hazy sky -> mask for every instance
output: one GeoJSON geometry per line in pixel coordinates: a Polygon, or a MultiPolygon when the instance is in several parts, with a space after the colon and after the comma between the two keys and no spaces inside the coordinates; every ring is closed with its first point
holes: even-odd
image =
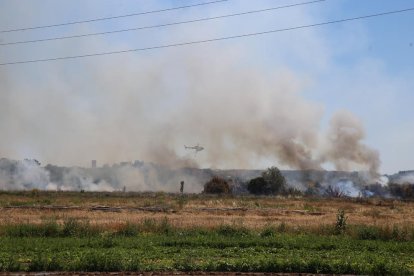
{"type": "MultiPolygon", "coordinates": [[[[414,11],[319,27],[184,47],[62,61],[5,66],[0,67],[0,156],[18,159],[29,157],[39,158],[45,163],[87,165],[91,159],[101,158],[103,163],[146,158],[143,149],[132,150],[121,145],[137,143],[138,149],[150,140],[161,144],[172,139],[169,148],[179,155],[186,154],[181,147],[185,143],[199,143],[211,147],[215,145],[203,139],[202,133],[209,131],[207,123],[202,131],[194,130],[194,137],[169,137],[192,123],[184,124],[171,132],[160,133],[160,129],[170,128],[173,121],[166,122],[165,116],[170,116],[188,96],[182,90],[189,89],[188,76],[200,66],[204,77],[195,79],[205,81],[210,90],[217,86],[219,91],[211,92],[211,97],[227,93],[214,81],[210,84],[205,76],[211,73],[211,77],[236,82],[238,75],[228,73],[244,68],[239,77],[246,77],[249,69],[257,75],[281,76],[280,86],[285,85],[312,108],[311,114],[319,114],[317,128],[322,132],[326,130],[333,113],[344,110],[355,115],[366,129],[363,143],[379,151],[381,158],[381,172],[387,173],[414,168],[414,30],[414,11]],[[144,104],[135,106],[131,103],[141,97],[150,97],[151,91],[132,93],[135,88],[153,78],[155,84],[145,84],[146,88],[158,85],[157,72],[162,69],[162,84],[172,90],[165,89],[144,104]],[[161,127],[157,131],[161,137],[140,140],[142,136],[155,134],[154,129],[147,126],[157,122],[161,127]],[[118,145],[101,157],[100,152],[107,151],[111,144],[118,145]],[[238,62],[226,61],[226,66],[219,63],[228,58],[238,62]],[[146,110],[136,114],[135,109],[146,110]],[[105,134],[114,130],[117,134],[105,134]]],[[[19,45],[0,46],[0,63],[123,50],[287,28],[414,7],[413,0],[327,0],[323,2],[254,14],[189,24],[108,35],[19,45]]],[[[0,0],[0,29],[5,30],[141,12],[198,3],[203,1],[101,0],[0,0]]],[[[180,10],[77,25],[0,34],[0,43],[113,30],[160,24],[306,2],[307,0],[230,0],[225,2],[180,10]]],[[[201,158],[201,167],[210,165],[232,167],[232,164],[212,163],[211,158],[201,158]]],[[[257,161],[257,168],[276,162],[270,156],[257,161]]],[[[301,111],[293,109],[303,106],[295,104],[287,114],[293,118],[301,111]]],[[[238,102],[237,92],[228,93],[233,96],[222,100],[238,102]]],[[[282,127],[291,118],[275,122],[282,127]]],[[[277,96],[274,108],[281,108],[277,96]]],[[[313,124],[300,121],[297,126],[313,124]]],[[[199,118],[194,114],[185,114],[190,118],[199,118]]],[[[184,129],[183,133],[192,135],[190,130],[184,129]]],[[[198,112],[185,106],[185,111],[198,112]]],[[[209,112],[215,113],[212,105],[209,112]]],[[[214,101],[205,100],[213,105],[214,101]]]]}

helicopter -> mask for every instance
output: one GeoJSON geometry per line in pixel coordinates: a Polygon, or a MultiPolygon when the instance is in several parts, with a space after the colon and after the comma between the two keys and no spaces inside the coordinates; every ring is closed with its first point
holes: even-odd
{"type": "Polygon", "coordinates": [[[184,145],[185,149],[194,150],[195,150],[195,153],[199,152],[205,149],[203,148],[205,147],[203,147],[198,144],[195,146],[188,146],[184,145]]]}

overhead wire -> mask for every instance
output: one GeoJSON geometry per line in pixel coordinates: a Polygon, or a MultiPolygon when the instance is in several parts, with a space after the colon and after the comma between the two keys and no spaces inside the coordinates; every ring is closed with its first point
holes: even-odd
{"type": "Polygon", "coordinates": [[[57,37],[40,39],[29,40],[19,41],[12,42],[0,43],[0,46],[23,44],[42,42],[68,39],[85,37],[101,35],[105,35],[117,33],[134,31],[148,29],[172,26],[205,21],[220,19],[245,15],[258,13],[293,7],[318,3],[326,1],[327,0],[315,0],[311,1],[293,4],[262,9],[230,14],[211,17],[208,17],[190,20],[177,22],[168,23],[148,26],[138,27],[118,30],[101,32],[85,34],[66,36],[57,37]]]}
{"type": "Polygon", "coordinates": [[[134,52],[144,51],[167,48],[178,47],[182,46],[206,43],[210,42],[221,41],[239,38],[256,36],[274,33],[290,31],[321,26],[364,19],[388,15],[407,12],[414,11],[414,7],[405,9],[391,11],[367,15],[349,18],[341,19],[318,23],[293,27],[250,33],[231,36],[221,37],[209,39],[192,41],[177,43],[154,46],[116,51],[96,53],[70,56],[51,58],[20,61],[1,63],[0,62],[0,66],[32,63],[54,61],[63,60],[84,58],[98,56],[110,55],[134,52]]]}
{"type": "Polygon", "coordinates": [[[24,31],[38,29],[57,27],[77,24],[88,23],[100,21],[110,20],[128,17],[150,14],[165,12],[169,11],[189,8],[213,4],[229,1],[230,0],[217,0],[213,1],[205,2],[195,4],[180,6],[170,8],[155,10],[141,12],[121,15],[106,17],[97,18],[84,20],[73,21],[69,22],[37,26],[20,28],[5,30],[0,30],[0,33],[6,33],[24,31]]]}

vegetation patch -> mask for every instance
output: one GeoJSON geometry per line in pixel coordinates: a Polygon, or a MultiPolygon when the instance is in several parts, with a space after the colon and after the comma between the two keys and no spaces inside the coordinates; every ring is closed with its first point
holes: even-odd
{"type": "Polygon", "coordinates": [[[168,234],[147,234],[134,237],[117,236],[106,234],[90,237],[62,237],[30,238],[0,237],[0,271],[106,271],[207,271],[266,272],[318,273],[397,275],[413,273],[414,246],[413,242],[387,242],[379,240],[361,240],[343,236],[324,237],[311,235],[295,235],[266,230],[260,233],[243,233],[226,228],[225,232],[219,229],[201,234],[197,232],[176,232],[168,234]]]}
{"type": "Polygon", "coordinates": [[[414,226],[409,223],[401,223],[401,218],[406,217],[409,222],[413,203],[400,201],[389,201],[382,199],[360,199],[290,198],[279,196],[249,196],[240,197],[229,194],[175,195],[164,193],[132,194],[58,193],[36,192],[29,192],[0,194],[1,204],[5,205],[0,227],[0,271],[10,272],[17,271],[100,271],[104,272],[117,271],[163,271],[268,272],[346,274],[381,275],[414,274],[414,226]],[[44,202],[47,197],[57,205],[77,208],[53,209],[39,205],[27,208],[8,208],[10,202],[33,203],[34,198],[39,202],[44,202]],[[175,207],[174,212],[153,212],[151,208],[162,203],[175,207]],[[92,211],[92,205],[102,207],[97,211],[92,211]],[[199,218],[205,219],[204,224],[197,224],[199,218]],[[260,226],[255,223],[259,220],[263,222],[260,226]],[[83,209],[76,207],[79,201],[83,209]],[[310,214],[316,212],[322,213],[318,215],[310,214]],[[119,210],[113,213],[110,209],[119,210]],[[145,204],[150,208],[142,208],[145,204]]]}

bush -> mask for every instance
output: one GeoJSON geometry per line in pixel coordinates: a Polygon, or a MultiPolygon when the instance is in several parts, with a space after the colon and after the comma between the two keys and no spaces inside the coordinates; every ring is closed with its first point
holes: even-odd
{"type": "Polygon", "coordinates": [[[228,225],[220,225],[216,230],[219,235],[228,236],[232,237],[235,236],[246,236],[250,233],[248,229],[244,227],[240,226],[228,225]]]}
{"type": "Polygon", "coordinates": [[[63,224],[62,235],[67,237],[71,236],[75,236],[79,231],[80,227],[81,229],[81,225],[76,219],[70,218],[68,219],[66,219],[63,224]]]}
{"type": "Polygon", "coordinates": [[[5,232],[7,236],[12,237],[57,237],[59,234],[59,227],[56,222],[50,221],[52,222],[47,222],[40,224],[17,224],[9,225],[5,227],[5,232]]]}
{"type": "Polygon", "coordinates": [[[271,167],[266,170],[262,175],[262,176],[265,180],[268,186],[269,192],[272,194],[276,194],[280,193],[284,191],[286,187],[286,181],[284,177],[281,173],[279,169],[276,167],[271,167]]]}
{"type": "Polygon", "coordinates": [[[342,234],[345,232],[347,224],[347,218],[349,218],[345,215],[345,211],[343,210],[338,210],[335,227],[335,233],[338,234],[342,234]]]}
{"type": "Polygon", "coordinates": [[[214,176],[211,180],[204,185],[204,191],[202,192],[209,194],[231,194],[231,189],[229,183],[224,179],[217,176],[214,176]]]}
{"type": "Polygon", "coordinates": [[[403,199],[413,199],[414,197],[414,184],[407,183],[399,184],[391,183],[388,185],[391,195],[394,195],[392,196],[397,197],[403,199]]]}
{"type": "Polygon", "coordinates": [[[264,178],[262,177],[256,177],[258,178],[251,179],[248,184],[247,188],[250,193],[258,195],[259,194],[265,194],[267,184],[264,178]]]}
{"type": "Polygon", "coordinates": [[[282,193],[286,191],[286,180],[277,167],[271,167],[262,173],[262,176],[253,179],[249,181],[247,189],[250,193],[255,194],[278,194],[282,193]]]}
{"type": "Polygon", "coordinates": [[[358,239],[365,240],[377,240],[381,239],[381,233],[379,228],[374,226],[361,226],[357,228],[357,235],[358,239]]]}
{"type": "Polygon", "coordinates": [[[86,221],[82,222],[76,219],[72,218],[69,218],[64,220],[61,231],[61,236],[66,237],[75,237],[73,236],[81,237],[92,236],[96,235],[102,231],[99,227],[90,225],[89,221],[86,221]]]}

